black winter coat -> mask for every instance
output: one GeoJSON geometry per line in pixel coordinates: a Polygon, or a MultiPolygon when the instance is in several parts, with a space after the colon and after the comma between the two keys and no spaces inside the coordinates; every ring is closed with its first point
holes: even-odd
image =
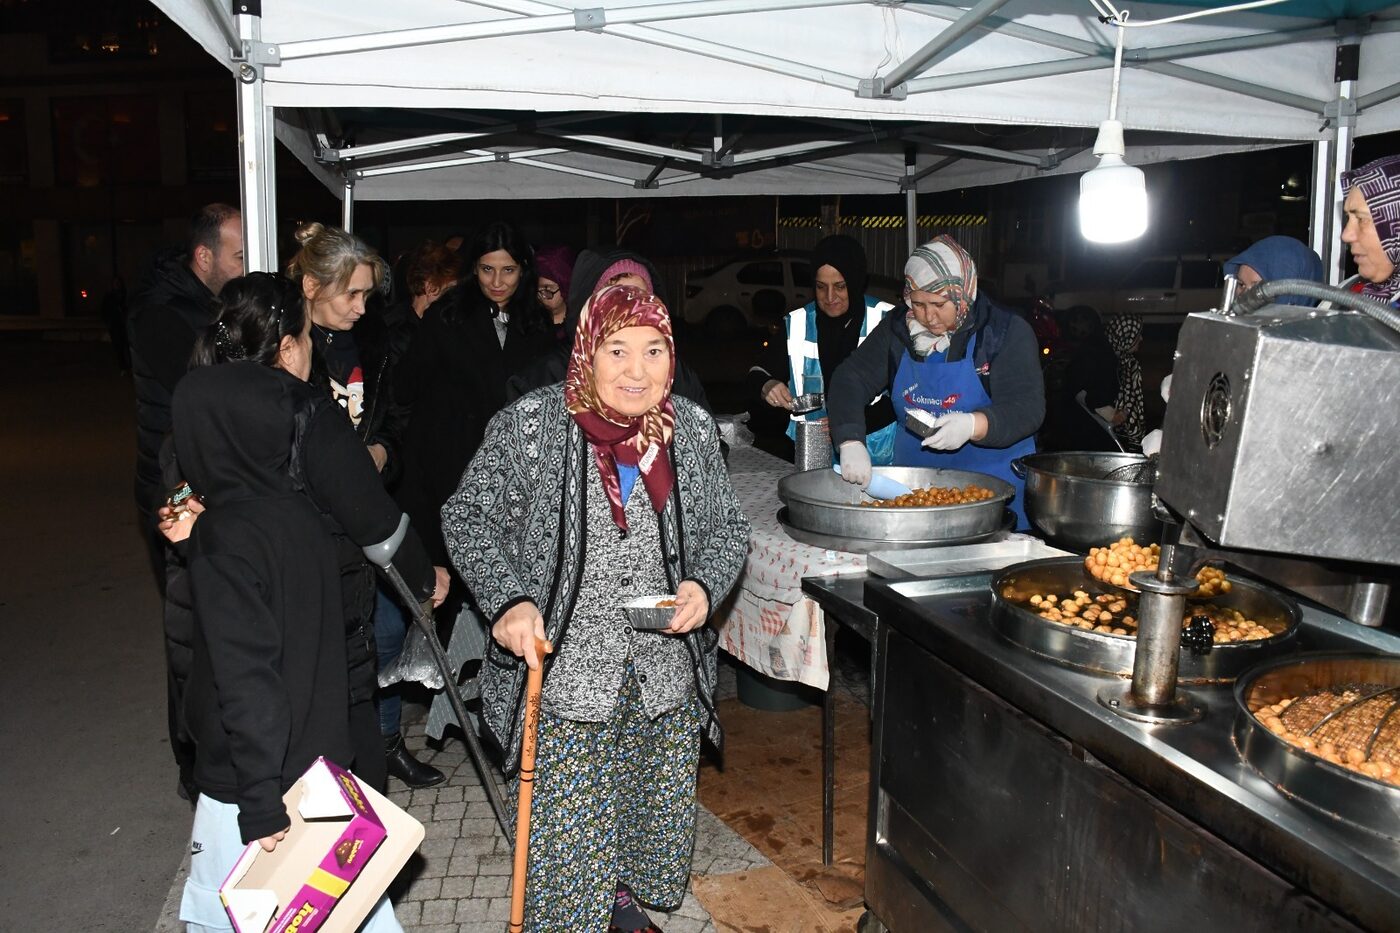
{"type": "Polygon", "coordinates": [[[215,296],[190,270],[186,254],[172,250],[157,254],[134,290],[127,321],[136,399],[137,443],[135,495],[138,508],[147,516],[161,504],[169,491],[163,488],[159,459],[160,448],[171,427],[171,398],[176,385],[187,371],[196,338],[214,319],[215,296]]]}
{"type": "Polygon", "coordinates": [[[295,413],[306,387],[288,374],[253,363],[233,363],[199,369],[183,380],[172,399],[178,457],[190,483],[200,489],[208,510],[197,520],[189,542],[190,577],[194,599],[193,664],[184,699],[187,722],[196,744],[195,779],[203,794],[238,806],[241,837],[247,843],[289,826],[281,796],[319,755],[346,767],[352,765],[344,633],[333,544],[312,504],[294,490],[288,470],[295,413]]]}
{"type": "MultiPolygon", "coordinates": [[[[297,396],[299,404],[294,463],[299,464],[296,486],[311,501],[321,518],[324,530],[334,541],[345,641],[351,703],[369,700],[375,690],[377,661],[372,622],[375,599],[374,573],[363,556],[362,547],[385,541],[395,533],[403,512],[384,489],[363,444],[334,404],[312,386],[297,396]]],[[[178,696],[182,692],[192,666],[194,635],[193,607],[187,570],[188,542],[168,549],[167,592],[164,607],[164,627],[168,660],[178,696]]],[[[395,557],[394,563],[420,600],[430,597],[435,584],[432,567],[420,538],[411,528],[395,557]]],[[[163,452],[165,471],[172,485],[181,478],[181,466],[176,459],[174,445],[168,444],[163,452]]],[[[198,495],[204,491],[191,483],[198,495]]]]}
{"type": "Polygon", "coordinates": [[[518,313],[511,317],[503,347],[475,280],[470,280],[447,291],[426,312],[404,359],[398,365],[394,378],[396,398],[411,410],[405,435],[404,475],[398,489],[398,500],[422,535],[435,565],[450,565],[440,526],[440,508],[456,489],[465,469],[478,448],[489,419],[506,404],[506,381],[536,358],[548,352],[554,342],[553,328],[527,330],[518,313]]]}

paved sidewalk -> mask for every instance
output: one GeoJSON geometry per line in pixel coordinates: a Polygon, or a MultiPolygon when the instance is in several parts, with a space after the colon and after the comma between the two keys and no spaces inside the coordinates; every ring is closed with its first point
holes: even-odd
{"type": "MultiPolygon", "coordinates": [[[[445,771],[449,781],[435,788],[411,791],[391,777],[389,797],[423,823],[426,833],[422,846],[391,891],[396,914],[405,930],[414,933],[502,933],[510,917],[510,879],[513,855],[495,820],[479,778],[454,729],[442,750],[427,748],[423,731],[427,709],[407,704],[404,714],[406,744],[422,759],[445,771]]],[[[722,875],[770,866],[769,860],[707,810],[699,806],[696,845],[692,871],[695,876],[722,875]]],[[[689,891],[675,913],[654,915],[666,933],[715,933],[709,914],[689,891]]],[[[175,878],[155,933],[173,933],[183,930],[177,915],[188,858],[175,878]]],[[[729,672],[720,690],[732,696],[733,675],[729,672]]]]}

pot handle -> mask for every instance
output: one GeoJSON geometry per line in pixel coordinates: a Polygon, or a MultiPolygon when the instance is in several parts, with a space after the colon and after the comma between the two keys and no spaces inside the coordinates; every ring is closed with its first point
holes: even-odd
{"type": "Polygon", "coordinates": [[[1015,458],[1009,464],[1011,471],[1020,479],[1024,480],[1026,477],[1027,468],[1022,458],[1015,458]]]}

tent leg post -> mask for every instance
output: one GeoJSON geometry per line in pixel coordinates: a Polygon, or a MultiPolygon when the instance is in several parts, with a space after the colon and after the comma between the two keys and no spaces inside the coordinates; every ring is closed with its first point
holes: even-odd
{"type": "MultiPolygon", "coordinates": [[[[273,110],[264,105],[263,78],[260,67],[244,60],[238,64],[236,78],[239,131],[240,195],[244,237],[245,271],[274,271],[277,267],[274,115],[273,110]]],[[[260,42],[260,16],[241,14],[236,17],[239,36],[246,50],[248,43],[260,42]]]]}
{"type": "Polygon", "coordinates": [[[1355,132],[1357,79],[1359,75],[1359,36],[1342,37],[1337,44],[1336,72],[1337,77],[1335,102],[1329,109],[1329,118],[1332,124],[1332,137],[1314,143],[1313,184],[1310,223],[1310,244],[1322,259],[1326,281],[1337,285],[1343,280],[1344,250],[1340,239],[1342,230],[1340,206],[1345,194],[1339,190],[1340,174],[1350,169],[1355,132]]]}
{"type": "Polygon", "coordinates": [[[354,193],[355,181],[351,178],[346,178],[344,186],[344,193],[342,206],[341,227],[348,233],[353,233],[354,227],[354,212],[355,206],[354,193]]]}
{"type": "Polygon", "coordinates": [[[917,150],[913,147],[906,149],[905,158],[905,183],[904,187],[905,201],[905,218],[907,249],[907,255],[912,255],[919,244],[919,238],[917,224],[917,193],[915,179],[916,160],[917,150]]]}

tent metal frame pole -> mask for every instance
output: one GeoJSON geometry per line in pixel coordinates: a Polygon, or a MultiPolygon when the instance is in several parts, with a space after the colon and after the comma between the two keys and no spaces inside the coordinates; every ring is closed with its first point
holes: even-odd
{"type": "Polygon", "coordinates": [[[917,142],[940,151],[955,153],[983,160],[1030,166],[1038,168],[1045,168],[1045,159],[1030,154],[987,147],[947,142],[920,134],[905,134],[904,139],[917,142]]]}
{"type": "MultiPolygon", "coordinates": [[[[1189,58],[1289,44],[1316,39],[1333,39],[1336,35],[1334,25],[1322,25],[1195,42],[1149,48],[1124,49],[1123,64],[1189,58]]],[[[976,26],[976,31],[993,32],[1043,46],[1090,56],[1105,56],[1111,61],[1113,54],[1112,44],[1100,44],[1070,37],[993,16],[976,26]]],[[[956,8],[947,10],[929,6],[906,6],[910,12],[955,23],[963,12],[956,8]]]]}
{"type": "Polygon", "coordinates": [[[1310,213],[1309,224],[1309,245],[1322,258],[1325,278],[1331,284],[1338,284],[1330,253],[1330,238],[1333,221],[1334,202],[1331,192],[1334,176],[1334,161],[1335,141],[1330,138],[1316,140],[1313,146],[1310,213]]]}
{"type": "Polygon", "coordinates": [[[354,233],[354,228],[355,196],[354,197],[355,181],[354,177],[346,177],[344,184],[341,217],[341,228],[348,233],[354,233]]]}
{"type": "MultiPolygon", "coordinates": [[[[274,116],[273,110],[264,105],[264,82],[260,68],[248,62],[235,63],[235,75],[239,132],[240,195],[244,241],[245,272],[274,271],[277,267],[274,116]]],[[[241,49],[260,42],[260,16],[240,14],[236,19],[241,49]]]]}
{"type": "Polygon", "coordinates": [[[1400,95],[1400,83],[1394,83],[1385,87],[1361,96],[1356,101],[1356,106],[1359,112],[1393,99],[1400,95]]]}
{"type": "Polygon", "coordinates": [[[510,162],[560,173],[620,184],[629,187],[635,187],[636,179],[554,163],[543,162],[530,158],[511,158],[510,162]]]}
{"type": "Polygon", "coordinates": [[[420,172],[494,162],[507,162],[519,159],[566,153],[567,149],[555,147],[523,150],[518,151],[466,150],[472,154],[466,157],[427,162],[405,163],[386,165],[354,170],[354,177],[362,179],[420,172]]]}
{"type": "Polygon", "coordinates": [[[917,149],[911,145],[905,152],[905,174],[902,184],[904,189],[907,254],[911,255],[918,246],[916,169],[917,165],[917,149]]]}
{"type": "Polygon", "coordinates": [[[965,88],[1112,68],[1112,60],[1093,57],[1083,57],[1020,65],[1008,66],[942,76],[914,79],[906,82],[904,86],[909,94],[956,90],[965,88]]]}
{"type": "MultiPolygon", "coordinates": [[[[607,24],[599,30],[604,33],[655,46],[755,68],[795,79],[855,91],[860,81],[854,76],[705,39],[689,36],[652,26],[607,24]]],[[[536,16],[559,12],[572,12],[574,8],[551,2],[543,3],[532,0],[480,0],[477,5],[525,16],[536,16]]]]}
{"type": "Polygon", "coordinates": [[[1359,36],[1347,35],[1337,41],[1337,63],[1336,72],[1341,79],[1336,84],[1335,114],[1329,115],[1333,128],[1329,174],[1325,186],[1314,191],[1314,199],[1326,203],[1324,252],[1320,252],[1328,282],[1335,284],[1340,283],[1344,266],[1343,257],[1341,203],[1344,197],[1339,184],[1342,173],[1350,169],[1355,132],[1356,114],[1354,107],[1359,71],[1359,36]]]}
{"type": "Polygon", "coordinates": [[[547,131],[539,134],[549,137],[577,143],[593,145],[628,153],[658,157],[659,158],[703,164],[706,160],[705,154],[686,149],[677,149],[640,143],[601,135],[575,134],[551,131],[547,131]]]}
{"type": "Polygon", "coordinates": [[[891,70],[889,74],[880,79],[881,88],[876,90],[877,94],[884,93],[902,83],[908,78],[920,73],[935,62],[942,54],[1008,2],[1010,0],[982,0],[907,59],[891,70]]]}
{"type": "Polygon", "coordinates": [[[203,0],[203,4],[218,27],[228,45],[230,52],[241,48],[241,41],[228,4],[225,0],[203,0]]]}
{"type": "Polygon", "coordinates": [[[347,53],[409,47],[496,37],[530,35],[557,31],[594,30],[607,26],[752,13],[866,4],[867,0],[680,0],[680,2],[592,9],[474,23],[410,29],[379,33],[297,41],[280,44],[275,51],[282,61],[347,53]]]}
{"type": "Polygon", "coordinates": [[[1236,79],[1221,76],[1190,67],[1163,62],[1158,62],[1134,67],[1175,78],[1268,101],[1307,112],[1321,115],[1325,107],[1324,101],[1303,96],[1236,79]]]}
{"type": "MultiPolygon", "coordinates": [[[[325,147],[322,154],[324,161],[335,163],[414,151],[460,142],[484,139],[505,134],[522,132],[524,125],[519,122],[506,123],[483,121],[483,129],[466,132],[433,134],[384,142],[337,148],[325,147]]],[[[561,126],[598,118],[597,114],[577,114],[572,113],[530,122],[531,127],[537,130],[548,127],[561,126]]]]}

